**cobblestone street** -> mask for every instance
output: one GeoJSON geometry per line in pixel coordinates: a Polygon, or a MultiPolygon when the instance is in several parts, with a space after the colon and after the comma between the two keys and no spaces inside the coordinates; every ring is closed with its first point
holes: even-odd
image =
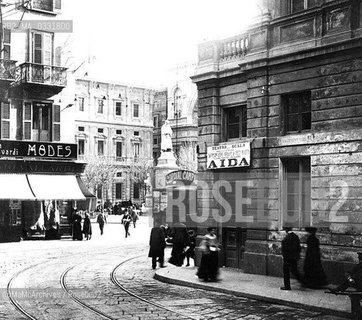
{"type": "Polygon", "coordinates": [[[111,217],[104,234],[101,238],[97,225],[93,224],[93,238],[89,241],[73,241],[69,240],[53,241],[26,241],[18,243],[0,244],[0,252],[2,259],[0,266],[1,277],[0,281],[1,289],[0,319],[121,319],[325,319],[339,319],[328,315],[277,305],[269,304],[230,295],[166,284],[153,279],[154,272],[151,268],[151,261],[147,258],[150,221],[147,217],[141,217],[138,227],[130,229],[131,237],[125,240],[123,227],[119,217],[111,217]]]}

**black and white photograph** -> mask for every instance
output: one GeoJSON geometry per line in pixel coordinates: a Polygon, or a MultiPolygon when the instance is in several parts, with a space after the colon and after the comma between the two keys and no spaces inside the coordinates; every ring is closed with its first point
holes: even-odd
{"type": "Polygon", "coordinates": [[[102,0],[0,0],[0,320],[312,320],[362,320],[362,0],[102,0]]]}

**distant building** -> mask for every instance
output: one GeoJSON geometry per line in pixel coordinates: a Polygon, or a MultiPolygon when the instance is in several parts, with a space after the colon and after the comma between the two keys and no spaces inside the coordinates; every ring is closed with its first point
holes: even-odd
{"type": "MultiPolygon", "coordinates": [[[[101,81],[85,77],[79,78],[75,75],[72,92],[74,96],[74,105],[63,112],[63,118],[68,124],[62,133],[67,141],[72,141],[78,143],[78,158],[88,163],[91,159],[99,158],[106,159],[116,165],[117,169],[112,185],[108,186],[99,185],[93,190],[98,199],[109,200],[113,203],[124,200],[131,200],[139,203],[143,201],[143,191],[138,183],[134,181],[132,173],[133,166],[144,166],[149,163],[152,167],[152,136],[153,132],[152,106],[154,99],[154,91],[150,89],[130,86],[113,82],[101,81]]],[[[69,91],[67,95],[72,95],[69,91]]]]}
{"type": "Polygon", "coordinates": [[[197,85],[199,114],[198,142],[199,148],[198,160],[199,170],[198,179],[210,188],[198,194],[198,212],[208,213],[208,219],[199,225],[200,230],[211,224],[217,227],[223,244],[223,265],[242,268],[247,272],[281,276],[282,262],[280,246],[283,235],[280,231],[284,225],[291,226],[305,242],[305,227],[316,226],[321,243],[322,261],[331,282],[338,282],[356,259],[355,252],[361,249],[362,238],[361,207],[362,111],[361,71],[362,65],[362,7],[360,1],[340,1],[270,0],[259,1],[261,15],[250,28],[243,33],[220,41],[212,41],[200,44],[198,65],[193,80],[197,85]]]}

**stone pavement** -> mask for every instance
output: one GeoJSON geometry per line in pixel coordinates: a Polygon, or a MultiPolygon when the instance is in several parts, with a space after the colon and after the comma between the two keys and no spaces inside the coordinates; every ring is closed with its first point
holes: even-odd
{"type": "Polygon", "coordinates": [[[165,282],[218,292],[226,293],[268,302],[286,305],[293,307],[303,308],[312,311],[318,311],[337,316],[349,317],[351,311],[349,298],[345,296],[339,296],[325,293],[325,290],[314,290],[301,287],[297,281],[292,279],[291,281],[292,291],[284,291],[279,289],[283,284],[283,279],[278,277],[264,276],[244,273],[240,270],[227,268],[220,268],[220,282],[204,282],[199,280],[196,275],[197,267],[178,267],[168,264],[166,268],[156,270],[155,279],[165,282]]]}

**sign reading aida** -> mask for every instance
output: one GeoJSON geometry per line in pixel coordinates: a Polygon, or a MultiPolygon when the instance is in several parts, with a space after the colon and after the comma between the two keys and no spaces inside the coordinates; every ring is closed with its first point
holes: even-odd
{"type": "Polygon", "coordinates": [[[186,184],[190,184],[194,181],[195,177],[195,173],[191,171],[185,170],[180,170],[176,171],[173,171],[166,175],[166,184],[171,184],[175,181],[180,181],[186,184]]]}
{"type": "Polygon", "coordinates": [[[242,167],[246,167],[250,166],[250,142],[244,142],[246,143],[223,144],[216,146],[207,147],[207,169],[218,169],[227,168],[242,167]]]}
{"type": "Polygon", "coordinates": [[[72,160],[77,159],[77,144],[51,143],[40,142],[26,141],[22,141],[0,140],[0,157],[23,157],[55,159],[70,159],[72,160]]]}

